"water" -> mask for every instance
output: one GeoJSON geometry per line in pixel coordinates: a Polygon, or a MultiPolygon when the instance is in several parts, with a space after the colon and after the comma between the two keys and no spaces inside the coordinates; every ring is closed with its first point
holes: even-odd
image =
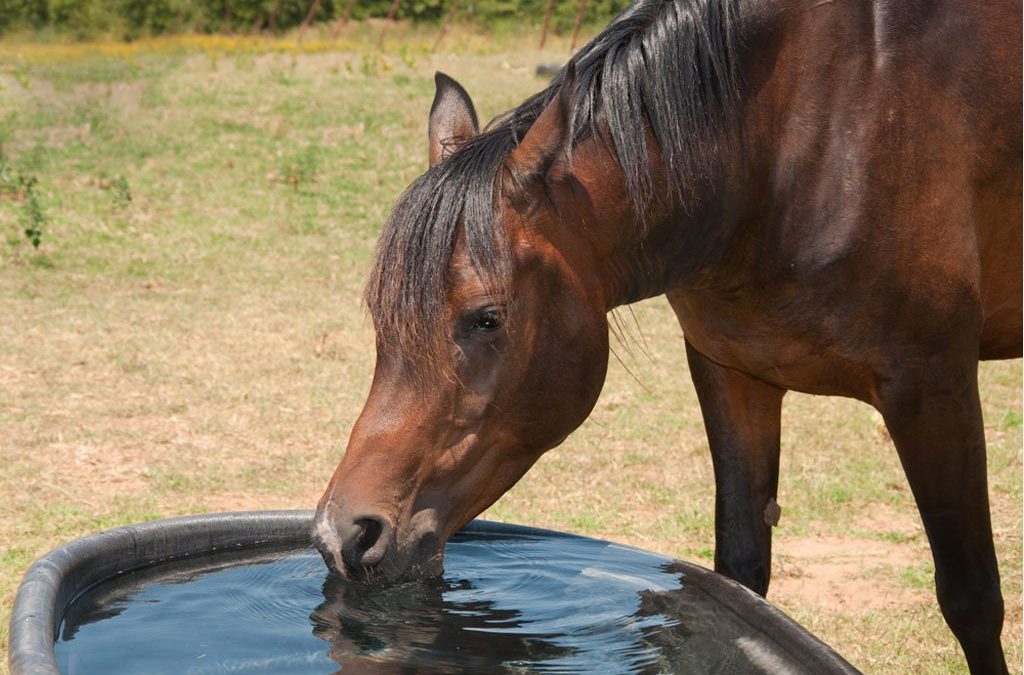
{"type": "Polygon", "coordinates": [[[177,562],[126,575],[96,587],[76,600],[65,615],[56,649],[60,670],[67,675],[78,673],[400,673],[574,672],[578,673],[755,672],[783,664],[770,638],[699,589],[691,588],[676,563],[664,557],[595,540],[572,537],[477,533],[456,536],[447,546],[444,579],[382,588],[329,576],[319,555],[310,549],[241,560],[221,557],[177,562]]]}

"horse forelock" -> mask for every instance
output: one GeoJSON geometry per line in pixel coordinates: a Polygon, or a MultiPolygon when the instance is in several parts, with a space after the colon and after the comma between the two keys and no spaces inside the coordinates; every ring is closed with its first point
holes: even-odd
{"type": "Polygon", "coordinates": [[[473,139],[449,158],[431,168],[411,184],[394,206],[378,242],[376,260],[366,292],[366,301],[379,336],[394,346],[404,362],[423,361],[444,371],[450,363],[450,332],[444,321],[451,263],[456,244],[461,238],[470,262],[482,280],[500,290],[512,262],[506,233],[498,224],[498,175],[501,164],[513,145],[507,134],[490,131],[473,139]]]}
{"type": "MultiPolygon", "coordinates": [[[[571,97],[571,127],[575,143],[592,136],[612,144],[631,203],[640,215],[655,197],[651,174],[662,171],[677,191],[690,178],[709,173],[715,136],[732,121],[738,95],[738,77],[734,66],[741,37],[737,22],[739,0],[637,0],[574,56],[576,74],[571,97]],[[647,136],[648,130],[658,144],[660,164],[653,167],[647,136]]],[[[481,279],[501,291],[512,265],[509,235],[501,225],[501,174],[504,161],[565,83],[564,68],[548,87],[490,122],[486,131],[473,138],[413,182],[396,203],[381,234],[365,298],[380,339],[396,345],[404,361],[425,361],[447,372],[450,365],[450,331],[444,321],[450,268],[455,246],[461,234],[469,260],[481,279]]]]}

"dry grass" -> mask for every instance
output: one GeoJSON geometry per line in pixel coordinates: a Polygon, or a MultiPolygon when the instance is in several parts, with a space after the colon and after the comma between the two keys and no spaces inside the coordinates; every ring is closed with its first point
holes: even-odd
{"type": "MultiPolygon", "coordinates": [[[[313,506],[337,462],[370,382],[373,339],[358,299],[376,235],[388,205],[423,166],[425,122],[435,68],[456,74],[476,97],[483,114],[498,112],[541,87],[532,66],[565,53],[483,49],[432,56],[411,38],[412,47],[378,55],[356,51],[154,49],[126,55],[83,53],[69,60],[22,46],[0,48],[0,139],[9,168],[36,176],[45,218],[42,248],[34,252],[21,235],[24,202],[16,194],[0,202],[0,531],[0,667],[6,669],[6,628],[14,589],[30,560],[70,538],[121,523],[199,511],[313,506]]],[[[787,400],[773,600],[867,672],[964,672],[963,660],[933,601],[929,550],[898,462],[876,412],[852,401],[791,395],[787,400]]],[[[603,537],[710,564],[714,484],[701,419],[686,370],[681,337],[667,304],[657,299],[634,309],[647,349],[615,347],[628,369],[615,362],[592,419],[485,515],[603,537]]],[[[1008,611],[1004,641],[1012,671],[1021,672],[1021,363],[1016,361],[982,365],[994,521],[1008,611]]]]}

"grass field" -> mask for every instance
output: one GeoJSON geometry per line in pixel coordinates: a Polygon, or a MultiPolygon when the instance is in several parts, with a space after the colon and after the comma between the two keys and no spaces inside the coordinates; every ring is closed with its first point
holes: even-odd
{"type": "MultiPolygon", "coordinates": [[[[445,43],[459,52],[430,55],[428,34],[394,32],[383,55],[370,52],[373,35],[353,28],[341,50],[258,41],[173,43],[120,47],[0,45],[0,342],[0,672],[6,672],[7,623],[15,588],[31,560],[67,539],[119,524],[200,511],[313,507],[338,460],[371,381],[373,336],[359,298],[377,233],[391,202],[426,163],[425,127],[436,68],[463,81],[485,117],[509,107],[544,84],[531,73],[538,62],[565,59],[565,44],[539,54],[530,40],[496,40],[462,30],[445,43]],[[42,233],[37,251],[24,230],[42,233]]],[[[789,395],[784,410],[783,454],[772,600],[867,673],[965,672],[963,659],[934,602],[930,553],[895,452],[876,412],[849,400],[789,395]]],[[[572,531],[645,547],[710,566],[713,546],[713,482],[703,425],[686,369],[681,336],[666,302],[660,298],[634,307],[641,340],[619,342],[603,395],[590,420],[485,515],[492,518],[572,531]]],[[[1021,362],[983,363],[981,371],[994,525],[1007,605],[1004,644],[1012,672],[1021,672],[1021,362]]]]}

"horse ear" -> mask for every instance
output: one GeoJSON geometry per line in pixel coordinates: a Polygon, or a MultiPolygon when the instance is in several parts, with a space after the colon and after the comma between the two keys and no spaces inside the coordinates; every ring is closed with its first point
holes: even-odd
{"type": "Polygon", "coordinates": [[[432,167],[453,153],[457,147],[479,133],[478,119],[472,100],[464,88],[452,78],[441,72],[435,72],[435,96],[430,110],[428,130],[429,142],[429,165],[432,167]]]}
{"type": "Polygon", "coordinates": [[[521,178],[543,177],[554,162],[568,150],[572,143],[571,114],[574,94],[576,86],[576,74],[574,62],[570,61],[556,96],[546,107],[530,128],[521,142],[510,155],[506,165],[512,174],[521,178]]]}

